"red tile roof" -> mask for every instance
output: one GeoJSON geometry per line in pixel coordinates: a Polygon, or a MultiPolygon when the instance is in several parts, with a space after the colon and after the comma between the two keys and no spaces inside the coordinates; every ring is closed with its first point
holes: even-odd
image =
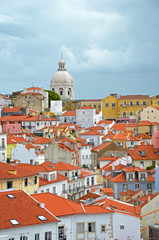
{"type": "Polygon", "coordinates": [[[4,113],[15,112],[20,112],[25,110],[27,108],[23,107],[4,107],[3,110],[4,113]]]}
{"type": "Polygon", "coordinates": [[[91,130],[89,131],[88,131],[84,133],[80,133],[79,135],[96,135],[103,136],[105,135],[95,130],[91,130]]]}
{"type": "Polygon", "coordinates": [[[122,95],[118,98],[121,99],[125,100],[124,99],[126,100],[127,99],[137,99],[135,100],[140,99],[149,99],[150,98],[149,95],[122,95]]]}
{"type": "Polygon", "coordinates": [[[100,145],[96,147],[94,147],[93,146],[92,151],[98,152],[96,151],[100,151],[105,148],[111,144],[113,143],[111,142],[105,142],[100,145]]]}
{"type": "Polygon", "coordinates": [[[57,178],[54,180],[48,181],[47,179],[39,178],[39,186],[43,186],[48,185],[54,183],[64,181],[69,179],[57,173],[57,178]]]}
{"type": "Polygon", "coordinates": [[[4,116],[0,118],[0,121],[3,122],[21,122],[29,118],[29,116],[25,115],[16,116],[14,115],[12,116],[4,116]]]}
{"type": "Polygon", "coordinates": [[[134,161],[141,160],[159,160],[159,156],[156,152],[155,154],[155,149],[153,145],[148,145],[150,144],[145,145],[142,143],[141,145],[137,145],[133,150],[128,150],[128,154],[131,156],[134,161]]]}
{"type": "Polygon", "coordinates": [[[124,131],[122,130],[126,131],[126,129],[127,123],[116,123],[110,128],[114,131],[124,131]]]}
{"type": "Polygon", "coordinates": [[[5,229],[21,227],[40,224],[44,224],[52,222],[56,222],[59,220],[51,214],[44,208],[40,207],[38,202],[31,197],[26,193],[22,191],[18,190],[20,191],[12,191],[0,192],[0,203],[1,201],[0,208],[1,215],[0,222],[0,230],[5,229]],[[12,225],[11,221],[9,220],[15,219],[20,224],[16,225],[12,225]],[[43,215],[46,219],[45,221],[42,221],[37,217],[43,215]],[[16,198],[11,199],[6,195],[10,194],[14,196],[16,198]]]}
{"type": "Polygon", "coordinates": [[[45,193],[41,194],[36,194],[32,195],[35,199],[41,202],[45,203],[46,208],[57,217],[70,215],[83,214],[90,214],[105,213],[109,213],[113,212],[111,210],[103,209],[102,207],[98,206],[83,206],[82,204],[78,203],[72,201],[58,196],[50,193],[45,193]]]}
{"type": "Polygon", "coordinates": [[[30,87],[26,89],[29,91],[32,90],[41,90],[41,88],[37,87],[30,87]]]}
{"type": "Polygon", "coordinates": [[[29,170],[24,168],[19,168],[18,165],[12,165],[8,163],[6,163],[0,162],[0,170],[1,168],[0,175],[0,180],[7,179],[13,179],[27,177],[35,175],[37,175],[37,171],[34,170],[30,171],[29,172],[30,168],[29,170]]]}
{"type": "Polygon", "coordinates": [[[61,162],[57,162],[56,164],[54,163],[49,162],[45,162],[41,164],[44,166],[53,166],[54,169],[60,171],[68,171],[72,170],[81,169],[80,167],[72,165],[67,163],[61,162]]]}
{"type": "Polygon", "coordinates": [[[76,116],[76,111],[67,111],[65,112],[60,116],[76,116]]]}
{"type": "Polygon", "coordinates": [[[159,107],[155,106],[151,106],[157,110],[159,110],[159,107]]]}
{"type": "Polygon", "coordinates": [[[93,126],[86,129],[87,130],[98,130],[96,131],[101,130],[105,130],[105,128],[101,126],[93,126]]]}
{"type": "Polygon", "coordinates": [[[87,171],[81,170],[81,176],[82,178],[93,175],[96,175],[96,173],[89,172],[87,171]]]}
{"type": "Polygon", "coordinates": [[[96,202],[101,202],[103,207],[105,208],[109,208],[115,211],[115,212],[119,212],[123,214],[128,214],[129,216],[129,214],[135,217],[140,217],[140,207],[136,207],[130,204],[119,201],[115,199],[105,198],[103,202],[102,200],[96,202]]]}
{"type": "Polygon", "coordinates": [[[103,124],[107,124],[105,125],[109,124],[112,124],[113,122],[113,120],[100,120],[98,123],[98,125],[103,124]]]}

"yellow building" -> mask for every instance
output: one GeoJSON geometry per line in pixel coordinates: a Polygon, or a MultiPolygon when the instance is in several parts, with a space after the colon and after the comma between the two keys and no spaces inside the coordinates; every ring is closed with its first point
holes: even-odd
{"type": "Polygon", "coordinates": [[[106,119],[116,119],[118,116],[118,103],[117,94],[112,94],[107,97],[103,99],[102,100],[102,114],[105,120],[106,119]]]}
{"type": "MultiPolygon", "coordinates": [[[[114,119],[121,118],[136,117],[137,112],[141,110],[146,107],[151,106],[153,103],[152,98],[151,98],[147,95],[121,95],[118,97],[117,98],[117,94],[112,94],[106,97],[107,98],[102,99],[102,111],[104,119],[114,119]]],[[[154,103],[158,105],[159,101],[155,100],[153,101],[157,101],[154,103]]]]}
{"type": "Polygon", "coordinates": [[[159,95],[155,95],[157,96],[153,96],[152,99],[152,106],[154,106],[159,107],[159,95]]]}
{"type": "Polygon", "coordinates": [[[13,143],[7,143],[7,159],[11,159],[11,157],[12,149],[16,147],[17,146],[17,142],[13,143]]]}
{"type": "Polygon", "coordinates": [[[5,163],[0,162],[1,175],[0,176],[0,190],[7,190],[12,189],[19,190],[23,190],[30,194],[37,193],[39,192],[39,177],[37,173],[37,172],[30,171],[20,168],[20,169],[15,166],[5,163]]]}
{"type": "Polygon", "coordinates": [[[83,106],[89,106],[96,109],[96,111],[101,111],[102,101],[102,99],[88,99],[84,100],[69,100],[63,101],[63,111],[66,110],[68,111],[78,109],[76,108],[81,108],[83,106]]]}
{"type": "Polygon", "coordinates": [[[123,96],[121,95],[118,99],[118,118],[124,118],[132,116],[136,116],[136,113],[140,110],[146,107],[151,105],[151,98],[147,95],[127,95],[123,96]]]}

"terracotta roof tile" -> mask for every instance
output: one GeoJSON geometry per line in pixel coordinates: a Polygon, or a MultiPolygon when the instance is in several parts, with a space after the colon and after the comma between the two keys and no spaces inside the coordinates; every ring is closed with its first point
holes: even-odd
{"type": "Polygon", "coordinates": [[[0,192],[0,203],[1,201],[0,208],[1,215],[0,222],[0,229],[5,229],[21,227],[32,225],[43,224],[45,223],[56,222],[59,220],[56,218],[43,208],[40,207],[38,202],[31,198],[28,194],[24,192],[19,190],[20,191],[12,191],[0,192]],[[19,224],[17,225],[12,225],[11,221],[9,220],[13,219],[17,220],[19,224]],[[41,215],[45,217],[46,219],[45,221],[41,221],[37,216],[41,216],[41,215]],[[14,196],[16,198],[11,199],[6,195],[10,194],[14,196]]]}

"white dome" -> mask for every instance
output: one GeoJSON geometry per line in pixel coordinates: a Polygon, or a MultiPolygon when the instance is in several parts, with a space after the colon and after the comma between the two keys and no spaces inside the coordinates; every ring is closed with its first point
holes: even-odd
{"type": "Polygon", "coordinates": [[[55,86],[68,86],[66,85],[71,86],[69,85],[73,86],[74,84],[74,82],[70,74],[66,71],[57,71],[53,76],[51,80],[50,85],[55,86]]]}

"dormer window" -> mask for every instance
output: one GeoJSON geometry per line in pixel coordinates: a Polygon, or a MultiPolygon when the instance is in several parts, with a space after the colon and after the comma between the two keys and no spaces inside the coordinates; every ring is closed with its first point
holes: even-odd
{"type": "Polygon", "coordinates": [[[146,176],[145,173],[141,173],[141,179],[139,180],[144,181],[146,180],[146,176]]]}
{"type": "Polygon", "coordinates": [[[133,181],[133,173],[129,173],[128,181],[129,179],[129,181],[133,181]]]}

